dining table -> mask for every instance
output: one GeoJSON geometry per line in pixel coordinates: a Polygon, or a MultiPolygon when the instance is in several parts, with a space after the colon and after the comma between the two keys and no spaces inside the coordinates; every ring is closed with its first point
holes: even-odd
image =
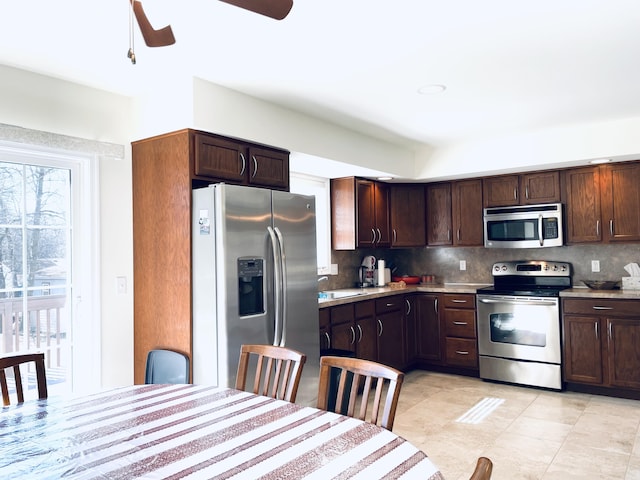
{"type": "Polygon", "coordinates": [[[442,474],[425,453],[405,439],[379,426],[350,417],[230,388],[201,385],[133,385],[82,396],[52,396],[46,399],[32,400],[3,408],[0,414],[0,479],[179,479],[319,479],[443,479],[442,474]]]}

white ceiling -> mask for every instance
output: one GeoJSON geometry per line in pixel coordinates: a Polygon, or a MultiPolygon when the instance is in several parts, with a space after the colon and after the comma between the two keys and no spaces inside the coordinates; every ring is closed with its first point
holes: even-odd
{"type": "Polygon", "coordinates": [[[0,14],[0,63],[132,96],[148,82],[162,82],[175,76],[198,77],[411,148],[420,143],[438,147],[479,137],[568,124],[640,117],[640,0],[440,0],[295,0],[291,14],[281,22],[214,0],[141,0],[154,29],[170,23],[177,41],[172,47],[146,48],[136,26],[135,42],[136,66],[127,60],[129,11],[128,0],[35,0],[3,2],[0,14]],[[427,84],[446,84],[447,90],[441,95],[418,95],[418,88],[427,84]]]}

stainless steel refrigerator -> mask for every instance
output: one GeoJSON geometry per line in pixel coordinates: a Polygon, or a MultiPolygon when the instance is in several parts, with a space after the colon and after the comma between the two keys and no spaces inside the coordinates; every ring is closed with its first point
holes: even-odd
{"type": "Polygon", "coordinates": [[[319,373],[319,340],[315,219],[315,197],[264,189],[223,184],[193,190],[193,259],[193,383],[234,386],[240,350],[242,343],[271,344],[293,348],[307,354],[296,402],[315,406],[317,396],[319,373]]]}

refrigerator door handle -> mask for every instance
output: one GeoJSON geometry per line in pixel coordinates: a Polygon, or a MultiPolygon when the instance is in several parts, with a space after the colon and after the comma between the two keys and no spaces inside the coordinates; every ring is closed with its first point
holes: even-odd
{"type": "Polygon", "coordinates": [[[276,234],[271,226],[268,226],[267,229],[270,239],[273,257],[274,273],[273,271],[274,287],[274,325],[275,327],[273,343],[274,346],[280,346],[282,334],[281,307],[281,296],[282,292],[281,285],[281,272],[280,251],[278,247],[278,241],[276,234]]]}
{"type": "Polygon", "coordinates": [[[278,242],[280,267],[280,283],[278,287],[280,291],[281,307],[281,336],[279,346],[284,347],[286,344],[287,322],[288,315],[287,308],[287,279],[286,258],[284,244],[284,239],[282,233],[278,227],[274,228],[278,242]]]}

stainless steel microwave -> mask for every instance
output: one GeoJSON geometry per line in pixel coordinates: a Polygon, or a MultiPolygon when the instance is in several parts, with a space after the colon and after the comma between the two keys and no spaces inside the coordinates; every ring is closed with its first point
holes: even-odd
{"type": "Polygon", "coordinates": [[[534,248],[563,246],[563,211],[561,203],[532,205],[484,208],[484,246],[490,248],[534,248]]]}

